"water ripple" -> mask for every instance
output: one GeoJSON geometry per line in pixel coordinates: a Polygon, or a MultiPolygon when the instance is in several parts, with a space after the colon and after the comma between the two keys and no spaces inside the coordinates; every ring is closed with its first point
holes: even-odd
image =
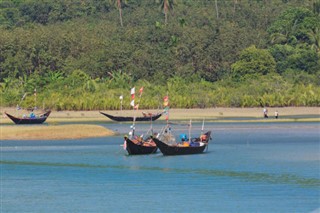
{"type": "Polygon", "coordinates": [[[260,173],[244,171],[234,171],[199,169],[190,169],[170,168],[154,167],[136,166],[114,165],[97,165],[73,163],[68,164],[64,163],[44,162],[15,161],[0,161],[1,164],[11,165],[32,166],[41,166],[64,167],[92,168],[95,169],[105,169],[103,168],[134,170],[168,172],[179,173],[194,174],[210,176],[217,177],[225,177],[236,178],[241,179],[246,181],[261,182],[266,182],[274,184],[288,184],[299,185],[305,187],[320,187],[320,179],[314,178],[298,177],[300,176],[289,174],[278,174],[260,173]]]}

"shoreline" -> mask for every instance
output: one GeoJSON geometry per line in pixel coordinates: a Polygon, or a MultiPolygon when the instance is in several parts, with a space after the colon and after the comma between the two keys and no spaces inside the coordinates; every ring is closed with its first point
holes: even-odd
{"type": "MultiPolygon", "coordinates": [[[[263,120],[268,120],[263,118],[263,108],[223,108],[218,107],[216,108],[194,109],[170,109],[169,114],[169,120],[202,120],[225,121],[230,118],[234,118],[233,121],[242,121],[247,120],[251,121],[256,120],[258,121],[263,120]]],[[[52,111],[46,123],[72,122],[114,122],[105,116],[99,113],[101,111],[96,110],[92,111],[52,111]]],[[[279,113],[279,120],[290,120],[294,121],[301,120],[307,120],[320,121],[320,107],[275,107],[273,108],[268,108],[269,114],[269,120],[276,118],[275,117],[275,111],[279,113]]],[[[160,112],[163,110],[151,109],[149,110],[139,110],[135,111],[131,110],[100,110],[103,112],[117,116],[142,116],[142,112],[148,112],[155,113],[160,112]]],[[[16,111],[15,108],[0,108],[0,124],[9,124],[13,122],[4,114],[5,111],[13,115],[22,115],[23,113],[28,114],[28,111],[16,111]]],[[[165,120],[166,115],[162,115],[158,120],[165,120]]]]}
{"type": "MultiPolygon", "coordinates": [[[[76,139],[94,137],[103,137],[117,134],[97,124],[87,124],[91,122],[96,123],[118,123],[111,120],[97,111],[52,111],[45,123],[49,125],[15,125],[4,113],[5,111],[13,115],[18,114],[15,108],[0,108],[0,140],[49,140],[76,139]]],[[[244,122],[320,122],[320,107],[288,107],[282,108],[268,108],[269,114],[269,118],[263,118],[263,108],[218,108],[196,109],[170,109],[169,114],[169,120],[173,121],[186,120],[201,121],[204,119],[211,122],[220,122],[224,123],[229,122],[239,123],[244,122]],[[275,111],[279,112],[279,118],[275,120],[275,111]]],[[[100,110],[111,115],[120,116],[142,116],[142,112],[147,112],[156,113],[161,110],[138,110],[134,112],[131,110],[100,110]]],[[[166,115],[163,115],[156,121],[165,122],[166,115]]],[[[21,110],[19,113],[23,113],[21,110]]]]}

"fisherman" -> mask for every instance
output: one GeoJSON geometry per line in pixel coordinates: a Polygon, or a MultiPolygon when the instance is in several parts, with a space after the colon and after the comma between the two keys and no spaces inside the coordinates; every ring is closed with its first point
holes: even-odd
{"type": "Polygon", "coordinates": [[[34,110],[32,110],[29,116],[31,118],[35,118],[36,117],[33,111],[34,110]]]}

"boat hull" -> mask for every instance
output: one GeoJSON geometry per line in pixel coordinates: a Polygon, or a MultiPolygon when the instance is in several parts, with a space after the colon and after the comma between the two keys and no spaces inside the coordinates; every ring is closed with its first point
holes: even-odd
{"type": "Polygon", "coordinates": [[[206,141],[203,141],[201,146],[185,146],[169,145],[156,138],[152,137],[153,140],[156,144],[159,149],[163,154],[164,155],[181,155],[198,154],[203,153],[206,148],[208,145],[208,140],[209,142],[211,132],[208,132],[206,133],[207,137],[206,141]]]}
{"type": "Polygon", "coordinates": [[[35,118],[22,118],[16,117],[5,112],[6,115],[16,124],[27,124],[25,125],[32,124],[40,124],[44,123],[49,116],[51,112],[52,111],[48,111],[46,112],[39,117],[35,118]]]}
{"type": "MultiPolygon", "coordinates": [[[[115,116],[105,113],[101,112],[99,112],[103,115],[114,121],[121,122],[127,122],[131,121],[132,122],[134,118],[134,117],[117,116],[115,116]]],[[[135,121],[150,121],[150,120],[154,121],[161,117],[162,113],[157,113],[157,114],[150,116],[137,117],[136,116],[135,121]]]]}
{"type": "Polygon", "coordinates": [[[126,149],[129,155],[136,155],[151,154],[156,153],[158,148],[156,147],[158,146],[145,146],[137,144],[130,140],[129,138],[125,137],[126,145],[126,149]]]}

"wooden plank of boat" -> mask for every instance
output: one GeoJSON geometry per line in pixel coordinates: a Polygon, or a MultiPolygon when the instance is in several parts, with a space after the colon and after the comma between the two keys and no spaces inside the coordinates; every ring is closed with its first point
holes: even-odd
{"type": "MultiPolygon", "coordinates": [[[[120,122],[124,122],[133,121],[134,117],[118,116],[114,116],[103,112],[99,112],[103,115],[107,117],[112,120],[120,122]]],[[[135,121],[150,121],[152,118],[152,121],[156,120],[161,117],[161,115],[164,113],[156,113],[158,114],[154,114],[150,116],[147,116],[137,117],[136,116],[135,121]]]]}
{"type": "Polygon", "coordinates": [[[151,136],[151,137],[156,144],[157,146],[163,154],[164,155],[179,155],[196,154],[203,153],[205,149],[208,145],[208,143],[210,139],[211,131],[208,132],[203,135],[206,135],[206,139],[203,141],[200,140],[200,141],[196,143],[199,143],[198,146],[191,146],[170,145],[156,138],[151,136]]]}
{"type": "Polygon", "coordinates": [[[126,143],[126,147],[125,147],[129,155],[136,155],[147,154],[151,154],[156,153],[157,149],[157,147],[156,145],[145,141],[141,141],[140,143],[136,142],[134,142],[127,137],[125,136],[124,138],[126,143]]]}
{"type": "Polygon", "coordinates": [[[51,112],[50,110],[42,114],[37,117],[33,118],[30,118],[26,117],[26,118],[21,117],[16,117],[6,112],[4,113],[16,124],[40,124],[44,123],[49,116],[51,112]]]}

